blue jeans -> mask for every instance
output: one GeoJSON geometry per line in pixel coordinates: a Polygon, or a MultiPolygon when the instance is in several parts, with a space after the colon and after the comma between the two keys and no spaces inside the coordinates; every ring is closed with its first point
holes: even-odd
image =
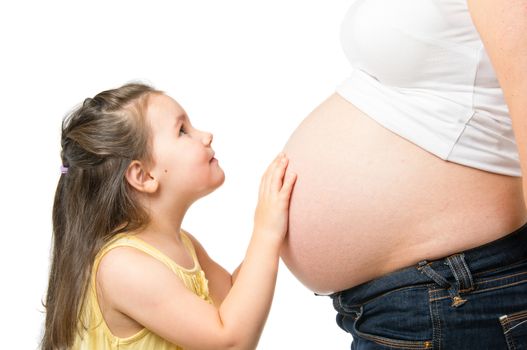
{"type": "Polygon", "coordinates": [[[331,295],[337,313],[337,324],[353,337],[351,350],[388,349],[426,349],[441,350],[482,349],[497,350],[503,349],[516,350],[527,349],[527,224],[512,233],[496,241],[436,261],[422,261],[418,265],[402,269],[352,288],[331,295]]]}

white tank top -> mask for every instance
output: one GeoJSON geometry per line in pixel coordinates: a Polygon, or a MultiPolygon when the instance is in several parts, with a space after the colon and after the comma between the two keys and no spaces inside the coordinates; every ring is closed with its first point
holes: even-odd
{"type": "Polygon", "coordinates": [[[508,109],[491,63],[471,19],[465,0],[354,0],[342,24],[341,38],[344,50],[352,66],[351,75],[336,89],[338,93],[383,126],[428,151],[445,160],[491,172],[513,176],[521,176],[520,163],[508,109]]]}

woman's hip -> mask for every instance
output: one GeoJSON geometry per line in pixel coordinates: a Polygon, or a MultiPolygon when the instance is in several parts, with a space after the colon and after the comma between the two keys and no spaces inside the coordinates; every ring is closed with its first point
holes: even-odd
{"type": "Polygon", "coordinates": [[[353,349],[527,349],[527,224],[514,232],[496,241],[434,261],[423,261],[416,265],[389,274],[352,288],[331,295],[337,313],[337,322],[341,328],[353,335],[353,349]]]}

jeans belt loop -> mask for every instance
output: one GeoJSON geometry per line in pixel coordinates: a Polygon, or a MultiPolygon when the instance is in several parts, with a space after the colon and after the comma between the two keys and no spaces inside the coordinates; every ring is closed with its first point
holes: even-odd
{"type": "Polygon", "coordinates": [[[447,290],[452,300],[451,306],[456,308],[464,304],[468,300],[462,299],[459,293],[459,288],[457,284],[452,284],[449,282],[432,268],[426,260],[419,262],[417,269],[424,274],[441,287],[447,290]]]}
{"type": "Polygon", "coordinates": [[[458,284],[460,291],[465,292],[469,292],[474,290],[474,284],[471,272],[464,258],[464,254],[455,254],[446,258],[446,263],[450,268],[458,284]]]}

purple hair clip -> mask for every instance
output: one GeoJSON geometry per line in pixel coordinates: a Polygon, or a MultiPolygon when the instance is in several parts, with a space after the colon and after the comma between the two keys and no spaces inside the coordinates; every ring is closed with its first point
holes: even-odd
{"type": "Polygon", "coordinates": [[[63,174],[67,174],[68,170],[68,167],[66,167],[63,165],[61,165],[60,168],[61,173],[63,174]]]}

